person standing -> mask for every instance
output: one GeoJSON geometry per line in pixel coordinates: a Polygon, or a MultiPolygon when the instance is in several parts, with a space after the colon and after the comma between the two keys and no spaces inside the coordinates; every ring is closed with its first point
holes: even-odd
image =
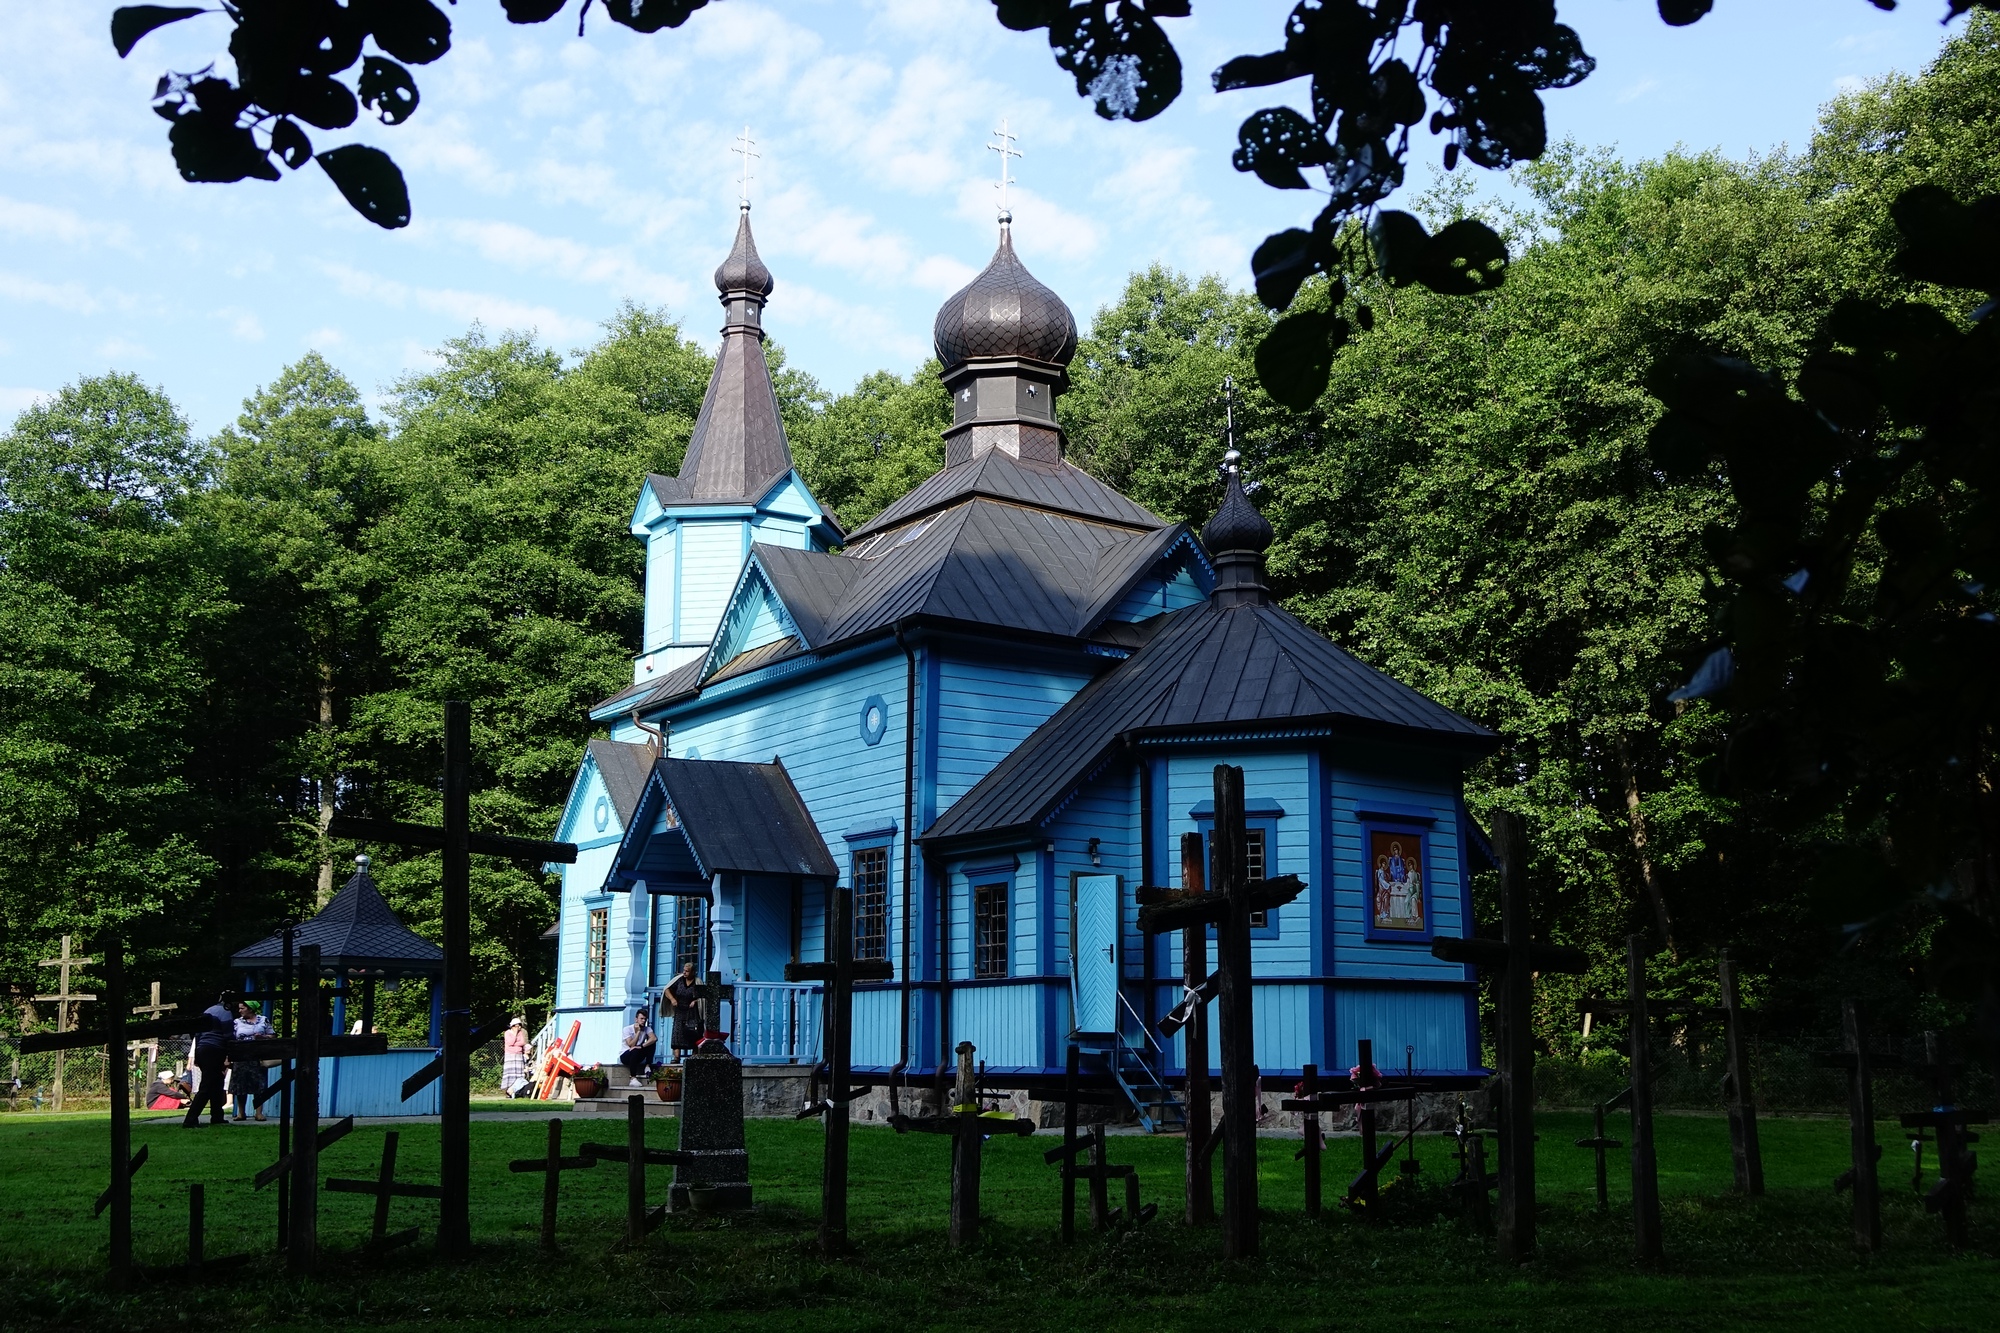
{"type": "Polygon", "coordinates": [[[219,1126],[226,1123],[223,1102],[225,1091],[225,1043],[234,1037],[234,1019],[222,996],[201,1015],[208,1023],[193,1036],[190,1055],[198,1074],[198,1082],[183,1122],[183,1127],[197,1127],[204,1105],[210,1108],[212,1125],[219,1126]]]}
{"type": "MultiPolygon", "coordinates": [[[[266,1097],[266,1071],[261,1057],[238,1056],[230,1061],[230,1088],[234,1098],[234,1120],[244,1121],[253,1097],[258,1101],[254,1117],[261,1122],[266,1118],[263,1103],[266,1097]]],[[[237,1041],[270,1038],[272,1031],[268,1019],[261,1013],[261,1002],[247,999],[239,1003],[232,1033],[237,1041]]]]}
{"type": "Polygon", "coordinates": [[[518,1016],[513,1018],[503,1039],[503,1057],[502,1090],[509,1099],[517,1097],[517,1090],[526,1084],[525,1068],[529,1045],[529,1039],[523,1018],[518,1016]]]}
{"type": "Polygon", "coordinates": [[[698,1046],[703,1036],[703,1024],[700,1011],[702,1003],[700,989],[696,983],[694,962],[685,963],[661,997],[672,1015],[670,1043],[677,1056],[698,1046]]]}
{"type": "Polygon", "coordinates": [[[649,1019],[649,1005],[635,1009],[633,1022],[622,1033],[624,1049],[618,1059],[628,1072],[630,1087],[639,1087],[642,1076],[650,1070],[657,1045],[657,1039],[649,1019]]]}

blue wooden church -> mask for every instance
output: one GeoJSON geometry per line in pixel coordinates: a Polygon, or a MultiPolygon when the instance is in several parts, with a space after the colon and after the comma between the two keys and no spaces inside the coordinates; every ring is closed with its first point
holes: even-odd
{"type": "Polygon", "coordinates": [[[1495,745],[1493,734],[1357,660],[1271,602],[1262,573],[1272,531],[1231,471],[1221,509],[1202,531],[1164,520],[1067,462],[1055,407],[1078,336],[1071,311],[1020,263],[1004,223],[992,262],[936,316],[934,343],[956,406],[942,469],[853,532],[817,501],[793,466],[763,355],[761,317],[774,280],[755,250],[746,204],[730,254],[714,275],[726,314],[720,354],[679,475],[646,477],[630,526],[647,551],[644,639],[631,686],[592,711],[611,738],[590,742],[557,835],[582,849],[563,877],[555,1028],[580,1024],[579,1054],[610,1061],[632,1007],[654,1001],[683,961],[733,977],[732,1048],[751,1062],[817,1059],[818,988],[784,983],[787,962],[822,959],[828,887],[853,890],[856,956],[889,959],[895,979],[856,988],[856,1071],[925,1078],[969,1038],[996,1085],[1035,1087],[1060,1075],[1070,1040],[1100,1052],[1134,1089],[1184,1072],[1178,1041],[1162,1045],[1154,1024],[1180,996],[1179,940],[1140,935],[1134,888],[1178,883],[1180,836],[1210,827],[1215,764],[1244,768],[1253,874],[1298,874],[1308,891],[1264,917],[1254,951],[1257,1060],[1266,1077],[1353,1064],[1357,1038],[1371,1037],[1379,1059],[1451,1087],[1481,1074],[1473,973],[1431,957],[1431,938],[1468,933],[1468,868],[1485,850],[1460,798],[1463,768],[1495,745]]]}

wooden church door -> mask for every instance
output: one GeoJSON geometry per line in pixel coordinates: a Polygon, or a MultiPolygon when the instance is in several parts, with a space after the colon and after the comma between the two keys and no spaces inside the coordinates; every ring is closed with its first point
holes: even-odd
{"type": "Polygon", "coordinates": [[[1072,983],[1076,1032],[1108,1035],[1117,1031],[1118,978],[1116,952],[1119,917],[1119,876],[1108,874],[1075,874],[1073,880],[1072,983]]]}

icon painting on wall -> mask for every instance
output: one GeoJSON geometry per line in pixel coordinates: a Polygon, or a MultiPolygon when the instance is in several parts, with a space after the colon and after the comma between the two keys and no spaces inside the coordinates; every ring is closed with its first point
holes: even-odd
{"type": "Polygon", "coordinates": [[[1370,851],[1373,868],[1373,920],[1375,929],[1421,932],[1425,929],[1425,905],[1421,835],[1404,832],[1369,831],[1370,851]]]}

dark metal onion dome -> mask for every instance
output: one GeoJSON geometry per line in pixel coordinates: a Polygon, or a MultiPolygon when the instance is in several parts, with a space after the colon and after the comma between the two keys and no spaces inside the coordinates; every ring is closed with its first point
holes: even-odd
{"type": "Polygon", "coordinates": [[[1264,554],[1274,539],[1274,530],[1243,491],[1239,469],[1228,465],[1225,496],[1217,513],[1202,530],[1201,539],[1215,562],[1217,581],[1211,598],[1220,606],[1269,603],[1268,589],[1264,581],[1264,554]]]}
{"type": "Polygon", "coordinates": [[[1003,223],[998,247],[990,263],[974,280],[944,303],[934,324],[934,345],[946,372],[970,360],[1018,358],[1066,367],[1077,347],[1077,327],[1071,311],[1054,292],[1033,277],[1015,254],[1011,241],[1011,228],[1003,223]]]}
{"type": "Polygon", "coordinates": [[[758,254],[750,228],[749,209],[746,204],[740,211],[739,227],[732,250],[714,274],[715,285],[721,293],[748,292],[767,299],[775,287],[773,276],[758,254]]]}

